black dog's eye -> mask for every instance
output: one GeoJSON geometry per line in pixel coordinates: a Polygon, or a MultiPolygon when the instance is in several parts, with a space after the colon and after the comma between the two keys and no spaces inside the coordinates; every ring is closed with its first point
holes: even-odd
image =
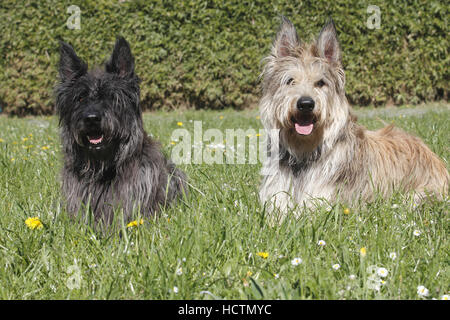
{"type": "Polygon", "coordinates": [[[322,79],[318,81],[315,83],[315,86],[320,88],[324,86],[325,84],[325,83],[322,79]]]}
{"type": "Polygon", "coordinates": [[[293,78],[289,78],[286,83],[286,85],[292,85],[294,83],[294,79],[293,78]]]}

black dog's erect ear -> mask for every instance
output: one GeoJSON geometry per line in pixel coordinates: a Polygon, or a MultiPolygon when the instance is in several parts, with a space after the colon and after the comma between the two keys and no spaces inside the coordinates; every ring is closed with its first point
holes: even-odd
{"type": "Polygon", "coordinates": [[[329,20],[323,28],[320,33],[317,40],[317,47],[319,56],[326,59],[330,62],[332,62],[340,64],[342,58],[341,54],[341,50],[334,22],[331,18],[329,20]]]}
{"type": "Polygon", "coordinates": [[[83,75],[87,72],[87,64],[80,59],[76,54],[72,46],[60,40],[60,54],[59,71],[60,77],[62,82],[69,81],[73,80],[83,75]]]}
{"type": "Polygon", "coordinates": [[[115,73],[121,77],[125,77],[130,76],[134,74],[134,58],[131,52],[130,46],[126,40],[122,37],[118,37],[116,41],[114,49],[110,59],[106,64],[106,71],[110,73],[115,73]]]}
{"type": "Polygon", "coordinates": [[[280,58],[284,57],[289,56],[293,49],[299,45],[300,43],[296,30],[294,26],[289,19],[281,15],[281,24],[275,40],[273,45],[272,52],[274,56],[280,58]]]}

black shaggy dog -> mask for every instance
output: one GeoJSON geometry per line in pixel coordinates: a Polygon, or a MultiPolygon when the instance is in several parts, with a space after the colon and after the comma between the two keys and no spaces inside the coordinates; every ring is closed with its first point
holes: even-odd
{"type": "Polygon", "coordinates": [[[89,207],[96,221],[107,225],[113,221],[113,217],[118,208],[123,208],[125,222],[130,220],[132,213],[138,210],[145,216],[153,215],[159,207],[169,203],[186,190],[186,176],[169,160],[164,157],[158,143],[149,138],[144,130],[140,105],[139,79],[134,72],[134,59],[129,45],[124,38],[118,37],[111,58],[106,62],[104,70],[100,69],[89,71],[86,63],[81,60],[70,45],[60,42],[60,59],[59,72],[61,81],[56,88],[56,107],[60,122],[64,159],[64,165],[62,173],[62,191],[65,198],[68,212],[72,215],[83,214],[89,207]]]}

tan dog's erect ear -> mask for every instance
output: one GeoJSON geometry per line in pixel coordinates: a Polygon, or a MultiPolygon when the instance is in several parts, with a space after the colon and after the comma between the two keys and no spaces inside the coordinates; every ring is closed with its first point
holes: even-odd
{"type": "Polygon", "coordinates": [[[327,59],[331,63],[336,63],[341,64],[341,59],[342,59],[340,46],[336,30],[335,25],[331,17],[325,26],[324,26],[319,35],[316,44],[318,51],[319,57],[327,59]]]}
{"type": "Polygon", "coordinates": [[[285,57],[290,55],[293,49],[299,45],[300,43],[296,30],[294,26],[286,17],[282,16],[282,21],[278,32],[273,45],[272,52],[274,56],[280,58],[285,57]]]}

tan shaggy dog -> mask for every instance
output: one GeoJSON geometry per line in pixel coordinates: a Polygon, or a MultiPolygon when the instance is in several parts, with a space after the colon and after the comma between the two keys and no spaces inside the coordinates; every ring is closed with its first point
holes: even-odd
{"type": "Polygon", "coordinates": [[[341,61],[341,50],[333,21],[326,24],[315,42],[308,44],[300,42],[293,24],[283,16],[281,26],[273,45],[271,54],[267,57],[262,76],[262,97],[260,103],[261,120],[267,132],[276,132],[276,136],[269,133],[269,143],[279,143],[279,152],[269,154],[263,168],[264,175],[260,191],[261,202],[280,209],[282,214],[297,205],[309,207],[317,200],[352,202],[358,198],[369,202],[377,193],[388,197],[395,189],[402,192],[413,191],[417,200],[431,193],[441,196],[448,193],[449,175],[445,165],[420,139],[391,126],[371,132],[356,122],[344,92],[345,76],[341,61]]]}

